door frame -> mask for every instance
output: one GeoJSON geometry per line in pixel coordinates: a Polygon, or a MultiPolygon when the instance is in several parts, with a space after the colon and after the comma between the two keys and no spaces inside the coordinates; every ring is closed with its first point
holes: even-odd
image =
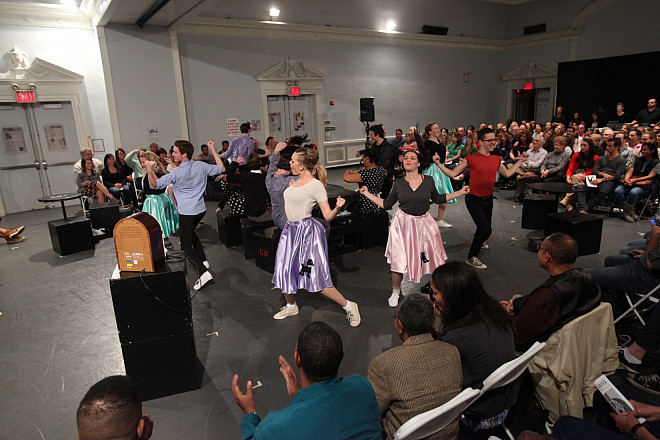
{"type": "MultiPolygon", "coordinates": [[[[72,146],[77,144],[79,151],[87,146],[86,132],[82,113],[83,103],[82,97],[83,93],[84,76],[43,60],[36,57],[28,68],[11,68],[6,72],[0,74],[0,103],[16,103],[15,90],[34,90],[37,95],[37,101],[41,103],[46,102],[70,102],[72,109],[76,133],[76,141],[72,142],[72,146]]],[[[0,215],[5,215],[5,207],[0,193],[0,215]]]]}
{"type": "Polygon", "coordinates": [[[328,77],[325,73],[300,61],[288,58],[255,76],[259,83],[262,106],[262,123],[265,133],[270,134],[270,123],[268,109],[268,96],[289,96],[289,87],[294,86],[300,87],[300,95],[314,95],[315,107],[316,141],[318,152],[324,163],[328,163],[325,156],[324,140],[323,103],[323,81],[328,77]]]}
{"type": "Polygon", "coordinates": [[[554,107],[554,103],[556,95],[557,71],[545,65],[531,61],[520,66],[501,77],[501,79],[506,82],[506,101],[507,105],[506,112],[507,118],[513,118],[512,92],[518,89],[523,89],[525,82],[533,81],[533,85],[534,89],[549,88],[552,99],[551,107],[554,107]]]}

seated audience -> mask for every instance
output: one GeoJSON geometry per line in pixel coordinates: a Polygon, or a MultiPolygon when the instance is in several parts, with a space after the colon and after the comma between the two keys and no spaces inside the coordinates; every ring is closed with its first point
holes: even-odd
{"type": "Polygon", "coordinates": [[[618,149],[621,144],[620,139],[616,138],[607,140],[606,155],[599,157],[594,168],[593,173],[597,178],[591,182],[598,186],[595,194],[587,202],[587,192],[577,192],[578,202],[578,208],[580,212],[586,214],[597,206],[609,194],[613,192],[618,182],[625,172],[625,162],[618,153],[618,149]]]}
{"type": "Polygon", "coordinates": [[[602,289],[602,301],[611,302],[615,318],[622,312],[619,304],[624,292],[646,294],[659,284],[660,266],[660,248],[658,247],[660,239],[660,226],[652,225],[651,234],[645,250],[636,250],[632,251],[633,260],[626,259],[613,266],[586,269],[602,289]]]}
{"type": "Polygon", "coordinates": [[[554,130],[550,129],[548,129],[544,131],[543,136],[543,149],[547,151],[548,153],[553,151],[554,149],[554,139],[556,136],[554,130]]]}
{"type": "Polygon", "coordinates": [[[614,192],[616,200],[619,204],[623,204],[623,210],[622,219],[628,222],[632,223],[638,218],[634,212],[634,208],[638,197],[649,193],[653,181],[657,175],[658,155],[656,143],[645,143],[641,149],[641,157],[635,160],[633,166],[628,169],[623,179],[623,183],[617,186],[614,192]]]}
{"type": "Polygon", "coordinates": [[[403,137],[403,132],[401,128],[397,128],[395,131],[395,137],[389,141],[393,146],[397,148],[401,148],[407,140],[403,137]]]}
{"type": "Polygon", "coordinates": [[[83,158],[81,161],[83,169],[77,176],[77,184],[78,192],[82,194],[84,197],[97,198],[100,203],[105,203],[106,199],[115,200],[108,190],[101,182],[101,176],[97,174],[92,159],[83,158]]]}
{"type": "MultiPolygon", "coordinates": [[[[429,299],[419,294],[413,294],[405,297],[395,312],[394,326],[404,345],[392,348],[375,358],[370,364],[368,378],[372,385],[380,408],[383,428],[386,438],[391,440],[400,426],[416,415],[442,405],[461,392],[462,376],[459,352],[455,346],[433,339],[434,314],[433,306],[429,299]]],[[[454,439],[458,432],[458,418],[436,435],[428,439],[454,439]]]]}
{"type": "MultiPolygon", "coordinates": [[[[476,271],[463,262],[448,262],[434,270],[431,278],[432,300],[434,304],[435,313],[442,322],[439,339],[457,347],[460,354],[463,377],[463,389],[468,387],[479,388],[486,377],[503,364],[516,357],[511,319],[497,301],[487,294],[476,271]]],[[[515,381],[509,385],[491,390],[470,406],[464,413],[466,424],[460,424],[461,433],[466,430],[466,439],[471,433],[501,425],[518,396],[519,382],[515,381]]]]}
{"type": "MultiPolygon", "coordinates": [[[[140,153],[147,150],[141,149],[135,149],[127,154],[125,157],[125,161],[132,170],[133,172],[133,179],[135,187],[139,190],[142,190],[142,181],[145,174],[144,169],[141,163],[140,158],[140,153]]],[[[173,148],[172,146],[171,152],[173,148]]]]}
{"type": "MultiPolygon", "coordinates": [[[[579,152],[574,153],[571,158],[566,174],[566,182],[575,185],[585,185],[586,176],[592,174],[595,163],[599,156],[595,154],[595,146],[593,141],[589,138],[584,138],[581,143],[579,152]]],[[[568,193],[559,203],[567,209],[567,211],[572,211],[574,208],[572,204],[574,197],[574,193],[568,193]]]]}
{"type": "Polygon", "coordinates": [[[509,301],[499,302],[512,317],[514,338],[517,351],[524,351],[537,341],[543,342],[555,331],[574,319],[589,312],[600,304],[600,289],[589,273],[574,266],[578,255],[578,245],[574,238],[562,233],[553,233],[542,242],[538,252],[538,265],[549,273],[551,277],[527,295],[515,297],[509,301]]]}
{"type": "Polygon", "coordinates": [[[635,118],[632,122],[632,125],[638,124],[644,126],[654,126],[660,122],[660,110],[657,106],[655,97],[648,100],[647,107],[639,111],[635,118]]]}
{"type": "Polygon", "coordinates": [[[307,325],[299,335],[294,355],[294,362],[300,374],[300,381],[296,373],[283,356],[279,357],[280,369],[286,383],[287,391],[292,400],[289,406],[280,410],[271,412],[262,420],[258,414],[251,381],[247,382],[245,395],[238,386],[239,376],[235,373],[232,383],[232,390],[237,404],[245,414],[241,427],[241,438],[245,440],[250,439],[286,439],[290,440],[327,439],[364,439],[381,440],[380,411],[371,385],[364,377],[355,374],[342,378],[336,377],[344,354],[341,336],[327,324],[317,321],[307,325]]]}
{"type": "Polygon", "coordinates": [[[451,142],[447,147],[448,156],[446,161],[446,165],[449,169],[453,169],[461,158],[460,154],[465,146],[461,138],[453,131],[450,138],[451,142]]]}
{"type": "Polygon", "coordinates": [[[104,167],[102,171],[102,179],[103,183],[113,197],[117,198],[121,197],[124,203],[131,203],[133,190],[126,178],[126,174],[117,163],[114,156],[111,154],[107,154],[104,158],[104,167]]]}
{"type": "Polygon", "coordinates": [[[628,381],[635,386],[646,391],[657,395],[660,394],[660,375],[658,375],[660,365],[657,362],[657,356],[655,356],[655,362],[649,361],[646,355],[649,351],[656,351],[660,346],[660,307],[655,307],[652,311],[645,324],[636,336],[634,341],[619,350],[619,365],[633,375],[632,377],[627,377],[628,381]]]}
{"type": "MultiPolygon", "coordinates": [[[[377,153],[374,148],[359,151],[362,155],[363,168],[357,171],[347,170],[343,177],[345,182],[352,183],[358,183],[359,187],[366,186],[370,193],[376,195],[380,195],[381,189],[387,174],[385,169],[376,165],[377,159],[377,153]]],[[[382,211],[379,207],[364,196],[360,194],[358,196],[358,212],[362,214],[370,214],[382,211]]]]}
{"type": "Polygon", "coordinates": [[[559,182],[564,181],[567,169],[572,152],[571,148],[566,146],[567,139],[559,135],[553,140],[554,150],[546,155],[540,170],[540,180],[547,182],[559,182]]]}
{"type": "Polygon", "coordinates": [[[110,439],[125,440],[148,440],[152,434],[154,424],[147,414],[142,413],[142,400],[139,395],[135,381],[127,376],[110,376],[94,384],[87,392],[80,403],[76,416],[78,435],[78,440],[106,440],[110,439]]]}
{"type": "Polygon", "coordinates": [[[502,162],[505,166],[514,161],[510,156],[513,146],[510,140],[510,136],[505,130],[501,130],[497,135],[498,141],[496,146],[493,152],[494,153],[501,157],[502,162]]]}
{"type": "MultiPolygon", "coordinates": [[[[527,150],[528,157],[516,172],[518,175],[516,179],[517,181],[516,190],[514,200],[519,203],[523,202],[524,197],[525,183],[530,179],[537,178],[540,174],[540,169],[547,154],[547,151],[542,148],[542,140],[538,137],[532,141],[532,148],[527,150]]],[[[509,167],[513,166],[511,163],[509,167]]]]}
{"type": "MultiPolygon", "coordinates": [[[[96,174],[100,177],[103,167],[103,162],[93,157],[94,155],[93,151],[88,148],[84,148],[80,153],[81,159],[91,159],[94,165],[96,174]]],[[[74,182],[77,182],[78,175],[83,169],[82,165],[82,161],[79,161],[74,164],[73,169],[73,176],[74,182]]]]}

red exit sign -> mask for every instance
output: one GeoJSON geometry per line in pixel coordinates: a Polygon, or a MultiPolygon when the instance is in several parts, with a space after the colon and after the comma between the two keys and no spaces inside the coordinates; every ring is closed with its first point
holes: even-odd
{"type": "Polygon", "coordinates": [[[289,96],[300,96],[300,87],[298,86],[290,86],[289,89],[289,96]]]}
{"type": "Polygon", "coordinates": [[[534,87],[534,83],[532,82],[525,82],[524,85],[524,90],[532,90],[534,87]]]}
{"type": "Polygon", "coordinates": [[[17,90],[16,93],[16,101],[19,103],[32,103],[36,102],[36,96],[35,92],[31,90],[27,91],[17,90]]]}

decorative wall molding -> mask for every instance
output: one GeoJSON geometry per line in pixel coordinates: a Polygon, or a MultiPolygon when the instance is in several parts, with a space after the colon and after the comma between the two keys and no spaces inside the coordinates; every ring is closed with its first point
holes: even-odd
{"type": "Polygon", "coordinates": [[[542,64],[531,61],[526,64],[521,65],[501,77],[502,81],[506,81],[506,104],[507,102],[506,113],[507,117],[512,117],[513,107],[512,96],[514,91],[518,89],[523,89],[525,82],[534,81],[534,89],[549,89],[549,96],[551,97],[550,108],[554,107],[554,101],[556,94],[557,70],[542,64]]]}
{"type": "Polygon", "coordinates": [[[92,22],[79,8],[63,8],[57,5],[34,3],[20,3],[22,4],[0,2],[0,24],[35,26],[61,28],[92,29],[92,22]]]}
{"type": "Polygon", "coordinates": [[[292,60],[289,56],[280,63],[276,64],[270,68],[265,70],[257,75],[256,77],[258,81],[266,81],[275,80],[279,81],[284,80],[323,80],[328,77],[325,73],[311,66],[307,65],[303,61],[292,60]]]}
{"type": "Polygon", "coordinates": [[[532,79],[550,77],[556,78],[557,70],[542,64],[538,64],[531,60],[528,64],[522,65],[502,76],[503,81],[532,79]]]}
{"type": "Polygon", "coordinates": [[[177,28],[178,34],[205,35],[257,38],[270,38],[298,40],[406,46],[430,48],[452,48],[478,50],[504,51],[512,49],[524,48],[553,43],[568,41],[574,36],[581,33],[582,29],[574,29],[538,34],[506,40],[487,39],[479,38],[442,36],[408,33],[387,33],[376,31],[334,27],[266,22],[236,20],[230,19],[196,18],[177,28]]]}
{"type": "Polygon", "coordinates": [[[0,81],[6,82],[9,81],[32,81],[36,80],[52,82],[71,82],[82,83],[84,79],[83,76],[56,65],[35,57],[30,65],[27,64],[27,54],[14,46],[13,48],[0,57],[0,81]]]}

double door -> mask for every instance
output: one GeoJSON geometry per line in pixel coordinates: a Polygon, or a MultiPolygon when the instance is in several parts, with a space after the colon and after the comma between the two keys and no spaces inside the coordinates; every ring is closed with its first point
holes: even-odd
{"type": "Polygon", "coordinates": [[[0,191],[6,214],[43,208],[43,203],[37,202],[39,197],[55,194],[76,192],[76,186],[73,178],[72,167],[80,158],[76,129],[71,102],[45,102],[32,104],[0,103],[0,127],[2,131],[2,141],[0,145],[0,191]]]}
{"type": "Polygon", "coordinates": [[[274,137],[279,141],[286,141],[293,136],[303,136],[307,135],[307,143],[311,143],[317,139],[316,129],[315,100],[315,95],[303,95],[294,97],[286,96],[268,96],[268,109],[270,133],[267,134],[274,137]]]}

